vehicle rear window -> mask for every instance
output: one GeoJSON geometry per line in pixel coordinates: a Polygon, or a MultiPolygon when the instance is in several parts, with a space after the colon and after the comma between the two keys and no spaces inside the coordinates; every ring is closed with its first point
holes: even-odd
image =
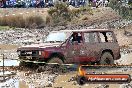
{"type": "Polygon", "coordinates": [[[91,32],[87,33],[84,33],[85,42],[92,43],[98,42],[98,40],[97,33],[95,32],[91,32]]]}
{"type": "Polygon", "coordinates": [[[113,42],[114,41],[112,32],[100,32],[99,34],[101,42],[113,42]]]}

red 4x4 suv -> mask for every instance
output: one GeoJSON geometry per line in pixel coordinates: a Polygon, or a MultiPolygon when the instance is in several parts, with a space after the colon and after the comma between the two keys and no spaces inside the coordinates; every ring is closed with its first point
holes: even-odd
{"type": "Polygon", "coordinates": [[[50,32],[48,36],[44,39],[44,42],[40,44],[36,44],[28,45],[18,48],[17,53],[18,51],[19,57],[19,59],[24,61],[27,60],[34,61],[38,61],[50,63],[56,63],[63,64],[61,63],[68,64],[87,64],[93,62],[97,62],[100,64],[114,64],[114,60],[116,60],[120,58],[120,49],[118,43],[114,34],[113,31],[106,29],[84,29],[80,30],[63,30],[50,32]]]}

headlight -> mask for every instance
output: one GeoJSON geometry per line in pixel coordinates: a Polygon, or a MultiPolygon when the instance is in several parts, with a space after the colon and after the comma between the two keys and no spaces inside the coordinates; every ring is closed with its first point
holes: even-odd
{"type": "Polygon", "coordinates": [[[43,52],[39,51],[39,55],[42,55],[42,53],[43,52]]]}
{"type": "Polygon", "coordinates": [[[47,58],[48,58],[49,54],[49,52],[47,51],[42,51],[41,54],[42,57],[47,58]]]}

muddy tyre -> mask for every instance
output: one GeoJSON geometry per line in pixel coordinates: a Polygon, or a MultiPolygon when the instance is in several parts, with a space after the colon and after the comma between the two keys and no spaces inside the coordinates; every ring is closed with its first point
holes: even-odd
{"type": "Polygon", "coordinates": [[[114,59],[110,52],[104,52],[101,57],[99,64],[104,65],[110,65],[114,64],[114,59]]]}
{"type": "Polygon", "coordinates": [[[59,64],[59,65],[63,64],[63,62],[60,57],[59,57],[55,56],[57,57],[53,57],[48,61],[49,65],[50,63],[53,64],[59,64]]]}
{"type": "Polygon", "coordinates": [[[60,57],[56,56],[53,57],[48,61],[49,65],[47,65],[49,71],[49,69],[53,72],[51,73],[57,72],[58,73],[62,73],[63,71],[63,64],[62,66],[63,62],[62,59],[60,57]]]}

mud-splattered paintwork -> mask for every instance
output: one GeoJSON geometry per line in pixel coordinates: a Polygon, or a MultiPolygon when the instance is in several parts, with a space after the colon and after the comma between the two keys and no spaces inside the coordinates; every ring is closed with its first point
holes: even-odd
{"type": "MultiPolygon", "coordinates": [[[[83,29],[81,30],[69,30],[53,31],[56,32],[66,32],[67,36],[68,36],[65,42],[61,43],[46,43],[30,45],[19,48],[18,49],[17,51],[41,51],[42,53],[41,55],[37,55],[36,58],[36,60],[41,60],[46,61],[51,57],[53,53],[60,55],[64,59],[64,63],[74,63],[91,62],[95,62],[100,60],[101,55],[104,50],[111,50],[113,54],[114,59],[119,59],[120,57],[120,49],[118,43],[114,34],[113,31],[106,29],[83,29]],[[87,33],[89,32],[93,32],[97,33],[98,38],[98,42],[92,43],[88,43],[84,42],[84,38],[83,33],[87,33]],[[111,32],[113,37],[114,42],[101,42],[101,40],[98,32],[111,32]],[[71,36],[73,32],[80,33],[82,34],[82,43],[75,44],[75,45],[70,43],[69,40],[70,42],[70,36],[71,36]]],[[[21,60],[21,57],[20,58],[21,60]]]]}

